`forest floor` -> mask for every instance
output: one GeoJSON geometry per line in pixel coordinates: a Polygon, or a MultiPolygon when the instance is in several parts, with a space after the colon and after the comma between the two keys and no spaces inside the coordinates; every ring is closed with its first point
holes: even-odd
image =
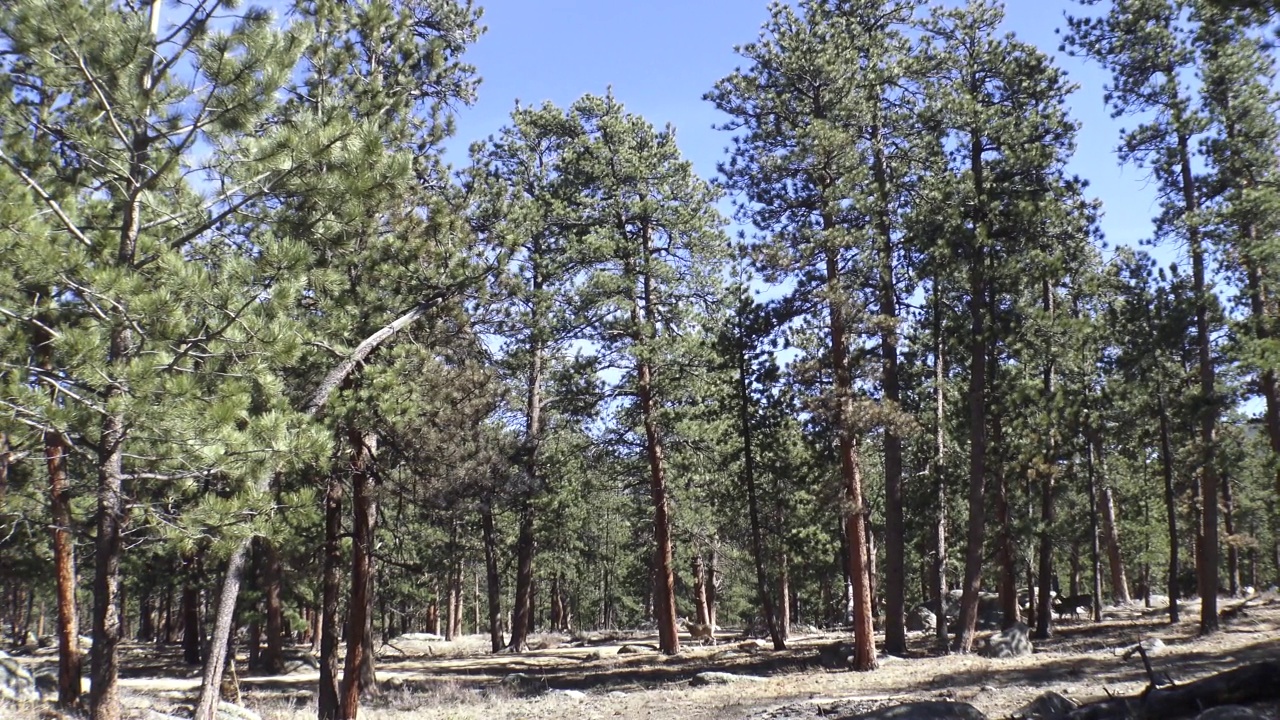
{"type": "MultiPolygon", "coordinates": [[[[364,704],[359,717],[369,720],[496,720],[570,718],[679,718],[683,720],[818,716],[835,704],[844,712],[917,700],[946,699],[967,701],[994,718],[1005,718],[1038,695],[1051,689],[1079,702],[1139,693],[1149,682],[1139,656],[1124,654],[1143,639],[1159,638],[1165,646],[1149,653],[1154,669],[1180,684],[1239,666],[1280,657],[1280,597],[1274,593],[1252,600],[1245,610],[1223,624],[1222,632],[1206,638],[1197,636],[1198,601],[1182,603],[1182,622],[1170,626],[1165,607],[1144,608],[1141,604],[1105,608],[1102,623],[1072,619],[1057,625],[1053,639],[1034,642],[1036,653],[1017,659],[990,659],[974,655],[940,655],[931,634],[910,633],[906,658],[881,657],[880,669],[867,673],[829,669],[820,662],[819,648],[849,637],[846,632],[794,635],[785,652],[775,652],[722,633],[719,646],[684,645],[680,655],[668,658],[655,653],[656,637],[642,633],[595,634],[585,643],[565,637],[539,636],[540,648],[521,655],[489,654],[487,636],[469,636],[454,642],[399,642],[381,649],[378,665],[379,693],[364,704]],[[758,680],[696,686],[689,681],[704,670],[756,676],[758,680]],[[631,643],[641,652],[618,654],[620,646],[631,643]]],[[[181,658],[148,646],[129,646],[121,679],[127,707],[134,717],[144,718],[150,708],[166,713],[191,702],[198,686],[197,671],[179,667],[181,658]]],[[[266,720],[302,720],[314,717],[314,692],[319,673],[309,669],[283,677],[240,677],[243,704],[258,711],[266,720]]],[[[1233,608],[1242,601],[1222,597],[1219,608],[1233,608]]],[[[48,656],[25,659],[33,665],[49,664],[48,656]]],[[[1280,704],[1268,709],[1280,716],[1280,704]]]]}

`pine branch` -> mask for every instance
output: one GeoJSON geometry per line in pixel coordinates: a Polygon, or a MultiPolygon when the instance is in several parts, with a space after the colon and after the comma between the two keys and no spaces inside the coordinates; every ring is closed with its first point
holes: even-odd
{"type": "Polygon", "coordinates": [[[91,249],[95,246],[76,225],[58,203],[39,183],[29,175],[0,148],[0,161],[16,173],[19,177],[55,214],[68,232],[87,248],[91,249]]]}

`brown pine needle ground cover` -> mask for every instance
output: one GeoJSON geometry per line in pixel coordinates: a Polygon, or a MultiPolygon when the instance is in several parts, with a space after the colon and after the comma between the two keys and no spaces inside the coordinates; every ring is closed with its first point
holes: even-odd
{"type": "MultiPolygon", "coordinates": [[[[1164,607],[1107,607],[1102,624],[1071,620],[1058,625],[1053,639],[1037,642],[1033,656],[1002,660],[935,653],[932,635],[911,634],[908,658],[884,658],[878,671],[863,674],[823,667],[817,649],[848,637],[841,633],[797,635],[784,653],[742,648],[722,632],[720,646],[687,646],[679,656],[667,659],[643,646],[656,644],[656,638],[640,634],[593,634],[586,644],[552,636],[541,636],[543,647],[523,655],[488,654],[486,637],[471,636],[455,642],[403,643],[382,649],[378,670],[380,693],[368,699],[359,716],[371,720],[421,720],[595,718],[677,718],[684,720],[753,717],[783,705],[832,703],[856,697],[877,705],[925,699],[967,700],[993,718],[1005,717],[1039,694],[1052,689],[1080,702],[1140,692],[1149,682],[1139,657],[1123,655],[1143,638],[1160,638],[1166,645],[1150,654],[1153,668],[1181,684],[1242,665],[1280,657],[1280,598],[1273,594],[1254,601],[1216,635],[1203,639],[1196,634],[1197,603],[1183,603],[1183,622],[1170,627],[1164,607]],[[691,686],[693,675],[708,670],[762,676],[763,680],[704,686],[691,686]],[[619,655],[618,649],[629,642],[642,651],[619,655]]],[[[198,682],[196,670],[182,667],[178,652],[134,646],[127,655],[122,683],[132,716],[145,717],[147,708],[168,711],[192,702],[198,682]]],[[[302,720],[315,717],[313,694],[318,674],[312,671],[285,677],[240,677],[244,703],[270,720],[302,720]]],[[[1241,601],[1223,598],[1219,607],[1233,608],[1241,601]]],[[[48,656],[27,659],[28,663],[48,665],[48,656]]],[[[1269,709],[1280,718],[1280,707],[1269,709]]]]}

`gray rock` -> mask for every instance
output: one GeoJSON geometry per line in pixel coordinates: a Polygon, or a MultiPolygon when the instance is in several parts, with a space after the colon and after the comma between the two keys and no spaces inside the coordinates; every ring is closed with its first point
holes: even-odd
{"type": "Polygon", "coordinates": [[[1209,709],[1196,716],[1194,720],[1265,720],[1265,716],[1255,711],[1245,707],[1236,705],[1227,705],[1209,709]]]}
{"type": "Polygon", "coordinates": [[[839,720],[987,720],[987,716],[968,703],[957,703],[937,701],[921,701],[889,707],[865,713],[844,717],[839,720]]]}
{"type": "Polygon", "coordinates": [[[241,706],[226,702],[220,702],[216,714],[216,720],[262,720],[262,717],[257,713],[241,706]]]}
{"type": "Polygon", "coordinates": [[[983,656],[993,658],[1009,658],[1030,655],[1034,650],[1029,638],[1029,627],[1023,623],[1019,622],[1005,630],[994,634],[987,638],[981,652],[983,656]]]}
{"type": "Polygon", "coordinates": [[[909,613],[906,619],[906,629],[910,631],[921,632],[933,632],[936,628],[937,618],[935,614],[927,608],[923,606],[918,606],[909,613]]]}
{"type": "Polygon", "coordinates": [[[640,644],[625,644],[618,649],[617,654],[621,655],[630,654],[636,654],[653,652],[657,652],[656,646],[640,644]]]}
{"type": "Polygon", "coordinates": [[[699,673],[692,678],[690,682],[690,686],[702,686],[716,684],[728,684],[740,682],[759,682],[765,680],[762,677],[721,672],[710,671],[699,673]]]}
{"type": "Polygon", "coordinates": [[[1013,714],[1013,718],[1029,720],[1052,720],[1064,715],[1077,707],[1075,702],[1058,693],[1050,691],[1044,693],[1013,714]]]}
{"type": "Polygon", "coordinates": [[[20,703],[32,703],[40,701],[40,697],[34,677],[29,670],[6,653],[0,650],[0,700],[7,700],[20,703]]]}
{"type": "Polygon", "coordinates": [[[1165,647],[1165,643],[1159,638],[1153,637],[1142,640],[1140,644],[1147,653],[1153,653],[1165,647]]]}

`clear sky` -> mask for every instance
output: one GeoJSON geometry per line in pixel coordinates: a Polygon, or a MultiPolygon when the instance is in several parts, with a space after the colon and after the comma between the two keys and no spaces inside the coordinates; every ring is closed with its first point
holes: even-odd
{"type": "MultiPolygon", "coordinates": [[[[466,163],[465,147],[498,130],[506,121],[517,99],[528,106],[548,100],[564,107],[585,93],[603,93],[610,85],[623,105],[660,127],[669,122],[676,127],[679,146],[704,178],[713,178],[729,139],[711,127],[725,119],[701,96],[741,62],[732,47],[754,40],[767,16],[767,0],[477,0],[485,8],[483,23],[489,30],[467,54],[483,79],[477,104],[460,111],[457,136],[451,141],[449,160],[458,168],[466,163]]],[[[1134,124],[1132,119],[1112,120],[1102,101],[1105,72],[1058,52],[1057,28],[1064,27],[1063,12],[1079,10],[1072,0],[1007,0],[1006,30],[1052,54],[1080,87],[1070,103],[1074,118],[1082,124],[1072,172],[1090,180],[1090,193],[1104,201],[1103,229],[1109,244],[1134,244],[1151,234],[1151,219],[1158,211],[1153,190],[1144,172],[1134,167],[1119,168],[1114,151],[1122,121],[1134,124]]],[[[1166,251],[1157,254],[1162,259],[1174,257],[1166,251]]]]}

